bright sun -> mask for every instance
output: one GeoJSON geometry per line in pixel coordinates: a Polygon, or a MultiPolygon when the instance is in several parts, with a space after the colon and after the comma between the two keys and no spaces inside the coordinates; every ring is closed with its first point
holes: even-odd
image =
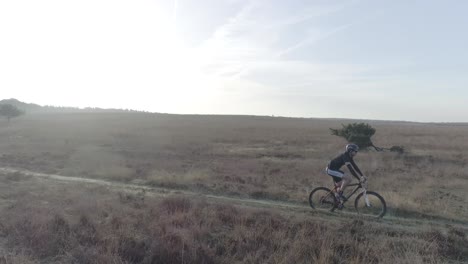
{"type": "Polygon", "coordinates": [[[177,35],[174,13],[153,1],[117,1],[105,0],[101,1],[87,0],[76,2],[53,0],[38,1],[28,0],[2,3],[8,12],[0,10],[0,23],[9,27],[0,27],[0,32],[6,39],[14,40],[0,45],[0,49],[9,51],[2,54],[3,65],[8,65],[1,71],[5,73],[4,82],[14,89],[16,96],[22,96],[24,100],[38,103],[77,106],[85,106],[120,107],[172,112],[185,112],[193,101],[208,96],[207,85],[202,85],[204,78],[199,68],[203,62],[193,49],[184,45],[177,35]]]}

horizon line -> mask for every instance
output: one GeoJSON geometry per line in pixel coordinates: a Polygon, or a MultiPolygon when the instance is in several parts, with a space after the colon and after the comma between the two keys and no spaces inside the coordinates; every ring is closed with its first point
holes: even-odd
{"type": "Polygon", "coordinates": [[[93,106],[87,106],[83,107],[73,106],[45,105],[37,104],[38,103],[25,102],[15,98],[11,98],[7,99],[0,99],[0,102],[12,100],[20,103],[39,106],[40,107],[67,108],[79,110],[95,109],[98,110],[112,110],[134,112],[140,113],[155,114],[174,115],[197,116],[216,116],[249,117],[263,117],[278,118],[301,119],[314,119],[349,120],[361,121],[382,122],[391,122],[395,123],[399,122],[406,123],[429,124],[459,124],[468,125],[468,121],[458,122],[425,121],[404,120],[390,119],[379,119],[359,118],[337,117],[317,117],[295,116],[272,115],[250,114],[223,114],[191,113],[180,113],[158,112],[146,110],[142,110],[126,108],[105,108],[93,106]]]}

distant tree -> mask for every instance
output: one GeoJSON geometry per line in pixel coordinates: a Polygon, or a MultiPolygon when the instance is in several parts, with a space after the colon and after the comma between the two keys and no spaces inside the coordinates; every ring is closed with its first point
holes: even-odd
{"type": "Polygon", "coordinates": [[[9,122],[11,118],[14,118],[24,114],[24,112],[16,107],[16,106],[9,104],[1,104],[0,107],[0,116],[4,116],[8,121],[9,122]]]}
{"type": "Polygon", "coordinates": [[[389,150],[393,152],[397,152],[401,154],[404,153],[404,147],[400,146],[393,146],[388,149],[375,146],[372,141],[371,138],[377,130],[366,123],[351,123],[353,124],[343,125],[341,129],[334,129],[330,128],[332,135],[334,135],[345,138],[347,142],[356,144],[362,149],[366,149],[372,147],[378,151],[389,150]]]}

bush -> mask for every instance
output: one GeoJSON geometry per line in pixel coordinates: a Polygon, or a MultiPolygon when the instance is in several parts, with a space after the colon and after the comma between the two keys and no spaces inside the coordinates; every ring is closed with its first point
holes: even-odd
{"type": "Polygon", "coordinates": [[[347,140],[347,142],[356,144],[362,149],[367,149],[368,147],[372,147],[378,151],[390,150],[392,152],[396,152],[399,154],[403,154],[405,151],[403,146],[393,146],[390,148],[384,148],[375,146],[371,140],[371,137],[375,134],[376,130],[366,123],[352,123],[354,124],[342,125],[342,129],[334,129],[330,128],[332,134],[337,136],[342,137],[347,140]]]}
{"type": "Polygon", "coordinates": [[[348,142],[356,144],[363,149],[370,147],[375,147],[370,139],[375,133],[377,131],[368,124],[364,123],[352,123],[354,124],[342,125],[342,129],[334,129],[330,128],[332,135],[334,135],[345,138],[348,142]]]}
{"type": "Polygon", "coordinates": [[[405,151],[404,147],[402,146],[392,146],[390,149],[391,152],[397,152],[399,154],[403,154],[405,151]]]}

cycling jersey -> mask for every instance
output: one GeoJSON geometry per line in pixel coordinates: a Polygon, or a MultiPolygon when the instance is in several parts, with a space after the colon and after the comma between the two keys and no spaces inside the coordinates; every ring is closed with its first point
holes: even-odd
{"type": "Polygon", "coordinates": [[[346,165],[354,177],[358,178],[358,176],[356,172],[358,172],[360,176],[364,176],[363,175],[351,156],[350,156],[348,152],[346,152],[331,160],[328,165],[328,169],[334,171],[340,171],[340,168],[344,165],[346,165]]]}

